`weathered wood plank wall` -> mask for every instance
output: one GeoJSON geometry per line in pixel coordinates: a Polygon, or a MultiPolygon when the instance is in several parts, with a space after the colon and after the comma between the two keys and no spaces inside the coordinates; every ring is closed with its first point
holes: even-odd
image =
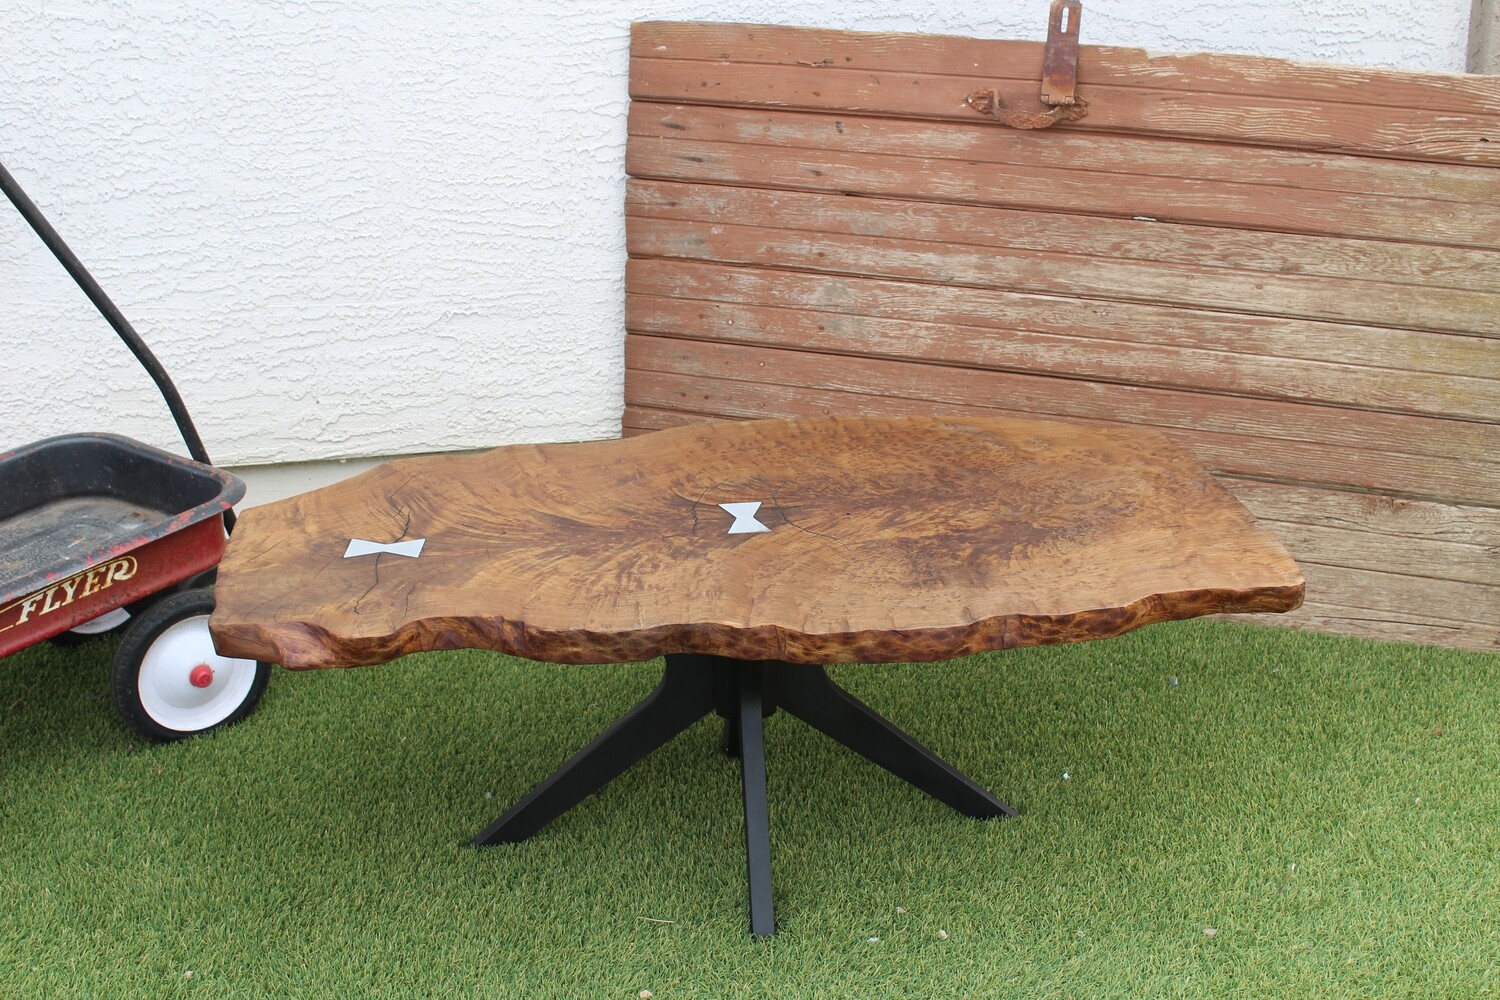
{"type": "Polygon", "coordinates": [[[704,419],[828,413],[1012,413],[1159,427],[1190,448],[1290,547],[1309,577],[1306,608],[1282,622],[1314,629],[1500,650],[1500,78],[1409,73],[1221,55],[1161,56],[1122,48],[1082,47],[1078,91],[1090,106],[1085,121],[1036,132],[1011,131],[974,112],[963,99],[977,88],[994,88],[1008,107],[1037,108],[1041,44],[723,24],[644,23],[633,31],[629,133],[626,434],[704,419]]]}

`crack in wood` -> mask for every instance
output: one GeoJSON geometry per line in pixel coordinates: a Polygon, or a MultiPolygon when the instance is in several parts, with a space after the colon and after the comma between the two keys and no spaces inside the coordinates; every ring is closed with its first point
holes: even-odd
{"type": "MultiPolygon", "coordinates": [[[[380,552],[375,554],[372,567],[373,581],[367,590],[355,599],[351,609],[353,614],[357,616],[362,614],[361,605],[380,583],[380,576],[379,571],[382,557],[388,553],[380,552]]],[[[405,519],[401,533],[392,541],[397,542],[403,541],[410,530],[412,517],[409,506],[400,506],[396,508],[404,515],[405,519]]],[[[402,489],[416,477],[411,475],[402,485],[402,489]]],[[[401,490],[394,491],[391,500],[393,506],[398,506],[394,494],[401,490]]],[[[406,599],[409,607],[410,591],[406,599]]]]}

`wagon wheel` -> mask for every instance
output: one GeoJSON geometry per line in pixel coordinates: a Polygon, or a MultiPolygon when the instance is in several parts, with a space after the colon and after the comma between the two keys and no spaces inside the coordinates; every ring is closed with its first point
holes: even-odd
{"type": "Polygon", "coordinates": [[[55,646],[63,648],[74,648],[111,634],[119,633],[132,620],[130,612],[123,608],[115,609],[72,629],[50,637],[46,641],[55,646]]]}
{"type": "Polygon", "coordinates": [[[120,608],[114,609],[74,628],[51,637],[47,641],[51,644],[63,648],[74,648],[107,636],[121,634],[142,610],[149,606],[149,601],[142,601],[120,608]]]}
{"type": "Polygon", "coordinates": [[[223,657],[215,651],[207,623],[216,601],[212,590],[196,589],[178,592],[152,605],[127,626],[115,654],[111,672],[115,702],[124,719],[146,739],[158,743],[176,741],[242,720],[256,708],[268,682],[271,665],[254,660],[223,657]]]}
{"type": "Polygon", "coordinates": [[[201,587],[212,587],[216,579],[217,570],[216,566],[206,571],[163,590],[105,613],[74,628],[49,638],[46,642],[62,648],[75,648],[103,637],[123,634],[132,623],[155,603],[168,594],[201,587]]]}

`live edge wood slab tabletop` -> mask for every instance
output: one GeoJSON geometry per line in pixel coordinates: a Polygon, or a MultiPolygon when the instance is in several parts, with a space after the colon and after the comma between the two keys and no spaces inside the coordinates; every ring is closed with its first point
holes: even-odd
{"type": "Polygon", "coordinates": [[[743,760],[751,929],[758,937],[774,933],[762,717],[784,709],[953,807],[978,818],[1016,812],[836,685],[822,668],[828,663],[933,662],[986,650],[1112,637],[1144,625],[1213,613],[1288,611],[1303,600],[1302,573],[1280,544],[1196,462],[1154,431],[1010,419],[854,417],[694,424],[623,440],[505,447],[481,454],[396,460],[341,483],[243,513],[221,563],[211,630],[221,653],[303,668],[376,664],[414,651],[480,647],[541,661],[599,663],[666,658],[660,686],[473,840],[478,846],[523,840],[705,715],[725,718],[725,749],[743,760]]]}
{"type": "Polygon", "coordinates": [[[623,662],[689,652],[803,663],[933,661],[991,649],[1115,636],[1141,625],[1217,612],[1286,611],[1301,603],[1303,576],[1277,540],[1187,455],[1153,432],[1023,420],[902,417],[748,421],[690,425],[623,440],[507,447],[481,454],[397,460],[330,487],[244,512],[222,562],[211,628],[223,652],[298,668],[374,664],[419,650],[483,647],[538,660],[573,663],[623,662]],[[727,504],[759,504],[739,532],[727,504]]]}

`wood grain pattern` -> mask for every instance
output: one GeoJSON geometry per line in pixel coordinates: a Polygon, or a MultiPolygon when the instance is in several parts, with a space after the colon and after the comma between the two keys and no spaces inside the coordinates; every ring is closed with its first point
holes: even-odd
{"type": "MultiPolygon", "coordinates": [[[[777,106],[797,109],[972,121],[973,112],[964,106],[963,97],[978,87],[996,87],[1011,107],[1034,101],[1041,46],[1033,42],[1036,58],[1012,59],[1010,76],[977,52],[964,63],[965,46],[940,36],[897,36],[850,32],[807,33],[804,42],[824,52],[820,57],[741,62],[725,55],[733,50],[697,35],[710,49],[689,56],[694,32],[679,27],[680,41],[632,46],[631,97],[640,100],[744,106],[777,106]],[[856,67],[853,51],[903,45],[912,57],[910,65],[884,68],[856,67]],[[951,57],[928,65],[926,58],[951,57]]],[[[1432,73],[1428,79],[1454,97],[1455,103],[1433,108],[1406,105],[1400,119],[1387,114],[1387,105],[1351,103],[1352,90],[1330,100],[1334,88],[1227,89],[1214,91],[1141,86],[1141,78],[1085,74],[1088,46],[1080,46],[1079,95],[1090,101],[1090,117],[1065,128],[1159,134],[1419,159],[1496,162],[1494,143],[1500,140],[1500,114],[1474,111],[1476,101],[1458,95],[1477,92],[1485,106],[1494,103],[1493,90],[1441,81],[1432,73]]],[[[1296,78],[1310,80],[1305,64],[1296,78]]],[[[669,25],[656,35],[674,33],[669,25]]],[[[760,26],[739,26],[753,33],[760,26]]]]}
{"type": "Polygon", "coordinates": [[[1443,646],[1482,652],[1500,653],[1500,629],[1461,621],[1445,621],[1411,609],[1377,610],[1320,603],[1285,615],[1248,615],[1235,619],[1246,623],[1360,637],[1373,640],[1443,646]]]}
{"type": "MultiPolygon", "coordinates": [[[[1227,226],[1221,212],[1206,212],[1191,225],[1171,224],[1151,215],[1141,203],[1120,206],[1139,218],[1076,214],[1077,203],[1068,203],[1062,212],[1047,211],[1045,202],[1018,209],[963,203],[923,202],[918,208],[905,199],[868,192],[853,200],[842,192],[741,187],[681,180],[632,179],[627,185],[626,213],[631,217],[742,224],[752,220],[757,226],[1069,254],[1286,275],[1316,276],[1375,283],[1500,293],[1500,253],[1480,248],[1349,237],[1352,228],[1341,219],[1337,236],[1277,232],[1265,229],[1266,219],[1280,211],[1281,195],[1268,198],[1264,192],[1254,218],[1262,227],[1254,231],[1227,226]]],[[[1017,200],[1031,197],[1028,187],[1017,185],[1017,200]]],[[[1500,183],[1486,195],[1500,201],[1500,183]]],[[[1429,239],[1434,229],[1426,225],[1421,234],[1429,239]]],[[[1181,214],[1181,202],[1172,201],[1175,214],[1181,214]]],[[[1306,215],[1297,224],[1306,229],[1306,215]]]]}
{"type": "MultiPolygon", "coordinates": [[[[1249,615],[1245,621],[1388,640],[1439,644],[1480,651],[1500,651],[1500,592],[1492,575],[1473,586],[1453,586],[1450,577],[1469,575],[1461,566],[1473,566],[1482,575],[1500,551],[1500,512],[1490,507],[1461,506],[1332,489],[1219,476],[1219,482],[1244,503],[1286,546],[1310,582],[1304,606],[1287,614],[1249,615]],[[1341,530],[1299,533],[1298,526],[1311,524],[1341,530]]],[[[623,420],[626,437],[637,437],[711,418],[670,410],[629,407],[623,420]]],[[[940,412],[975,412],[941,407],[940,412]]],[[[891,406],[884,412],[903,412],[891,406]]]]}
{"type": "MultiPolygon", "coordinates": [[[[1349,493],[1303,485],[1292,485],[1250,480],[1235,480],[1227,482],[1232,491],[1261,519],[1364,532],[1418,544],[1429,542],[1474,547],[1493,559],[1500,556],[1500,510],[1493,507],[1465,506],[1397,498],[1383,495],[1349,493]]],[[[1488,579],[1492,583],[1500,577],[1490,573],[1488,579]]]]}
{"type": "Polygon", "coordinates": [[[1330,195],[1370,195],[1382,199],[1416,198],[1483,205],[1496,182],[1488,166],[1471,163],[1436,163],[1374,157],[1227,142],[1207,142],[1122,132],[1101,143],[1097,136],[1068,130],[999,130],[989,121],[941,121],[805,111],[638,101],[631,106],[626,125],[632,139],[668,139],[864,154],[977,163],[1012,168],[1037,168],[1159,178],[1164,181],[1191,180],[1324,192],[1330,195]]]}
{"type": "Polygon", "coordinates": [[[507,447],[483,455],[401,460],[328,488],[246,512],[221,563],[213,631],[222,652],[303,667],[375,663],[417,650],[476,646],[559,662],[615,662],[683,651],[807,663],[929,661],[990,649],[1112,636],[1144,624],[1210,613],[1290,610],[1302,601],[1301,573],[1273,536],[1194,462],[1159,435],[1139,429],[1101,430],[1029,420],[912,418],[706,423],[615,442],[507,447]],[[425,537],[421,557],[342,557],[351,537],[387,542],[425,537]],[[732,535],[721,503],[759,501],[766,532],[732,535]]]}
{"type": "MultiPolygon", "coordinates": [[[[1287,486],[1288,473],[1302,475],[1301,486],[1313,477],[1354,480],[1344,485],[1322,484],[1339,493],[1367,493],[1382,503],[1431,502],[1461,510],[1493,510],[1490,504],[1462,504],[1377,493],[1365,480],[1396,481],[1420,494],[1423,472],[1449,463],[1412,456],[1377,467],[1374,476],[1361,470],[1364,464],[1382,459],[1379,451],[1331,447],[1315,442],[1287,442],[1250,436],[1234,429],[1198,429],[1186,413],[1104,405],[1074,408],[1072,399],[1051,390],[1055,380],[1015,378],[999,397],[976,402],[958,402],[823,389],[803,386],[724,380],[641,372],[641,400],[625,408],[625,427],[640,430],[653,430],[716,419],[758,419],[791,411],[793,416],[829,416],[844,413],[877,417],[918,413],[960,417],[1036,416],[1102,427],[1148,426],[1166,435],[1221,478],[1263,480],[1287,486]],[[1335,476],[1327,474],[1342,460],[1335,476]]],[[[1496,489],[1492,474],[1479,485],[1490,490],[1496,489]]],[[[1117,399],[1125,403],[1139,402],[1124,394],[1117,399]]]]}
{"type": "MultiPolygon", "coordinates": [[[[646,58],[729,61],[773,66],[842,67],[857,71],[890,70],[935,74],[969,71],[1028,84],[1039,78],[1043,46],[1040,42],[906,33],[851,32],[775,25],[698,22],[641,22],[632,26],[631,56],[646,58]]],[[[1279,97],[1437,110],[1459,107],[1500,116],[1500,89],[1493,78],[1312,63],[1248,55],[1167,53],[1115,46],[1080,45],[1079,52],[1080,80],[1132,81],[1155,89],[1279,97]]]]}
{"type": "Polygon", "coordinates": [[[669,139],[787,149],[975,163],[1000,168],[1047,168],[1064,174],[1071,170],[1127,176],[1154,177],[1169,185],[1178,180],[1206,181],[1219,185],[1254,185],[1300,191],[1374,196],[1400,213],[1394,199],[1416,196],[1425,201],[1486,204],[1497,183],[1488,165],[1421,162],[1352,156],[1336,151],[1319,152],[1230,142],[1216,143],[1119,132],[1103,143],[1098,136],[1066,130],[997,130],[992,122],[955,122],[704,105],[637,101],[628,112],[627,128],[631,139],[669,139]]]}
{"type": "MultiPolygon", "coordinates": [[[[840,317],[862,317],[904,323],[983,328],[993,342],[1019,331],[1178,348],[1197,348],[1273,359],[1337,365],[1359,379],[1365,367],[1400,373],[1451,375],[1493,381],[1500,379],[1500,339],[1459,336],[1434,336],[1429,333],[1170,306],[874,278],[862,275],[833,275],[667,259],[634,259],[627,264],[626,283],[630,300],[649,296],[684,301],[771,306],[830,316],[828,323],[851,322],[840,317]]],[[[697,339],[722,339],[716,331],[705,329],[697,339]]],[[[740,329],[736,337],[753,337],[740,329]]]]}
{"type": "Polygon", "coordinates": [[[1500,293],[1411,287],[1301,275],[1277,275],[1001,247],[832,233],[814,229],[795,230],[712,221],[650,220],[633,217],[627,232],[630,254],[834,274],[857,274],[892,279],[1059,295],[1076,294],[1125,302],[1175,304],[1183,307],[1500,337],[1500,293]]]}
{"type": "Polygon", "coordinates": [[[1329,483],[1358,489],[1395,488],[1412,497],[1458,500],[1480,505],[1500,504],[1500,425],[1307,406],[1018,373],[778,350],[636,335],[627,342],[627,364],[634,373],[631,403],[741,419],[778,415],[942,413],[980,415],[998,410],[1013,415],[1031,413],[1059,419],[1147,425],[1172,432],[1214,471],[1245,476],[1329,483]]]}
{"type": "Polygon", "coordinates": [[[720,342],[815,352],[819,354],[945,363],[973,368],[1033,372],[1147,386],[1185,388],[1243,396],[1366,409],[1482,420],[1500,410],[1500,380],[1245,354],[1238,351],[1127,341],[1113,336],[1091,337],[1016,329],[998,338],[991,329],[909,320],[893,320],[788,307],[739,305],[632,295],[626,300],[626,323],[634,332],[683,339],[709,337],[720,342]]]}
{"type": "MultiPolygon", "coordinates": [[[[1068,212],[1084,201],[1098,212],[1124,218],[1147,217],[1155,221],[1239,226],[1251,229],[1406,241],[1422,244],[1500,247],[1500,215],[1493,200],[1495,188],[1469,202],[1338,192],[1264,183],[1256,174],[1245,172],[1223,181],[1164,175],[1162,171],[1120,172],[1081,169],[1072,164],[993,164],[972,159],[874,153],[702,141],[675,134],[667,137],[637,137],[627,150],[627,168],[634,177],[839,193],[858,191],[877,196],[1068,212]],[[1458,203],[1475,207],[1458,212],[1458,203]]],[[[1195,145],[1156,151],[1184,159],[1195,155],[1195,145]]],[[[1423,191],[1425,178],[1414,178],[1413,191],[1423,191]]]]}

